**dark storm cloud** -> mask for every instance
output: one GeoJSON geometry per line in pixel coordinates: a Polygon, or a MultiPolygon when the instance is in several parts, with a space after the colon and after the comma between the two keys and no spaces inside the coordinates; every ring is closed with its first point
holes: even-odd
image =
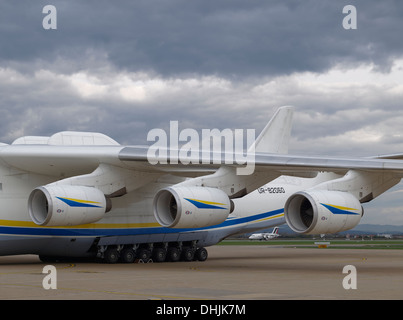
{"type": "Polygon", "coordinates": [[[345,31],[342,26],[343,15],[342,10],[348,1],[193,1],[178,0],[166,1],[66,1],[52,0],[58,11],[58,30],[45,32],[42,27],[42,8],[48,2],[40,1],[21,1],[3,4],[0,15],[1,25],[0,39],[1,47],[0,58],[3,63],[40,61],[50,63],[61,57],[74,61],[73,68],[83,68],[94,53],[103,55],[118,68],[134,71],[152,71],[165,76],[184,74],[215,74],[226,77],[239,76],[270,76],[301,71],[323,71],[337,63],[352,64],[374,62],[380,70],[388,70],[394,58],[402,54],[403,48],[399,30],[403,30],[403,3],[392,0],[379,2],[359,0],[353,1],[358,13],[358,30],[345,31]]]}
{"type": "MultiPolygon", "coordinates": [[[[242,1],[238,0],[202,1],[173,0],[137,1],[35,1],[21,0],[17,2],[2,2],[0,13],[0,105],[2,112],[0,123],[0,135],[3,141],[9,142],[23,134],[48,135],[61,130],[101,131],[124,143],[145,143],[145,132],[156,127],[166,127],[169,119],[183,121],[182,128],[251,128],[262,129],[276,107],[289,104],[297,106],[305,118],[295,124],[295,132],[301,141],[314,137],[334,137],[340,132],[354,130],[381,121],[400,108],[400,94],[391,95],[375,83],[366,87],[358,85],[330,89],[318,83],[309,87],[292,78],[296,72],[325,72],[336,65],[340,68],[356,68],[362,63],[374,63],[374,69],[388,71],[397,57],[403,53],[400,32],[403,28],[402,2],[387,0],[382,2],[358,0],[354,1],[358,15],[358,29],[347,31],[342,28],[343,7],[352,1],[242,1]],[[42,8],[50,3],[57,7],[58,29],[46,31],[42,27],[42,8]],[[389,111],[381,116],[374,112],[380,107],[389,111]],[[358,108],[359,116],[351,116],[349,110],[358,108]]],[[[348,74],[342,81],[349,81],[348,74]]]]}

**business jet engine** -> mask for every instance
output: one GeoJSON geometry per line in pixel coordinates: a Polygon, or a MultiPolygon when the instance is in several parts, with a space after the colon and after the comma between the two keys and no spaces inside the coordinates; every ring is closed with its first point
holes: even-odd
{"type": "Polygon", "coordinates": [[[200,228],[219,224],[225,221],[230,213],[231,209],[231,202],[227,194],[220,190],[215,188],[203,187],[182,187],[174,186],[162,189],[155,196],[153,205],[155,218],[163,227],[178,228],[200,228]]]}
{"type": "Polygon", "coordinates": [[[287,223],[292,230],[298,233],[305,234],[320,234],[335,233],[348,230],[355,227],[359,222],[363,214],[363,209],[358,199],[348,192],[320,190],[309,190],[295,193],[288,199],[285,205],[285,218],[287,223]]]}
{"type": "Polygon", "coordinates": [[[99,189],[93,187],[62,185],[54,186],[49,185],[36,188],[31,193],[28,202],[28,207],[30,216],[34,223],[41,226],[69,226],[78,225],[95,222],[103,218],[104,214],[110,210],[110,203],[99,189]]]}

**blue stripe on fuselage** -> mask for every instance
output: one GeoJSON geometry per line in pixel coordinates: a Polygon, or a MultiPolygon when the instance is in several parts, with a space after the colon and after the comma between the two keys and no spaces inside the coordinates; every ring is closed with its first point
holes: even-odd
{"type": "Polygon", "coordinates": [[[161,227],[129,228],[109,228],[103,229],[99,228],[72,228],[66,229],[62,228],[18,227],[0,226],[0,234],[19,235],[46,236],[109,236],[132,235],[157,234],[164,233],[176,233],[194,231],[199,231],[213,229],[239,225],[245,223],[256,221],[269,218],[284,212],[284,209],[279,209],[273,211],[251,216],[239,218],[230,218],[220,224],[202,228],[185,228],[177,229],[161,227]]]}

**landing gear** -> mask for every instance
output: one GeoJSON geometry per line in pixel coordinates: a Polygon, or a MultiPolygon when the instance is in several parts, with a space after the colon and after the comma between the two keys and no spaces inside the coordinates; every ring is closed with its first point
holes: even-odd
{"type": "Polygon", "coordinates": [[[176,262],[180,260],[180,250],[178,248],[174,247],[169,247],[171,248],[168,248],[167,256],[167,260],[172,262],[176,262]]]}
{"type": "Polygon", "coordinates": [[[193,260],[195,251],[190,247],[183,247],[182,252],[182,253],[181,257],[182,261],[191,261],[193,260]]]}
{"type": "Polygon", "coordinates": [[[153,250],[152,257],[154,262],[164,262],[166,258],[167,252],[165,248],[156,248],[153,250]]]}
{"type": "Polygon", "coordinates": [[[206,249],[203,247],[197,249],[195,255],[195,259],[199,261],[206,261],[208,257],[208,253],[206,249]]]}
{"type": "Polygon", "coordinates": [[[159,263],[167,261],[173,262],[182,261],[205,261],[208,256],[207,250],[203,247],[197,248],[195,242],[187,242],[186,245],[177,242],[175,243],[155,243],[126,245],[108,246],[99,246],[97,256],[103,262],[111,264],[119,262],[124,263],[132,263],[137,261],[145,263],[152,262],[157,262],[159,263]]]}
{"type": "Polygon", "coordinates": [[[120,258],[123,263],[132,263],[135,261],[136,255],[135,251],[131,248],[126,248],[122,250],[120,254],[120,258]]]}
{"type": "Polygon", "coordinates": [[[104,253],[104,260],[107,264],[108,263],[112,264],[117,262],[119,258],[119,253],[117,249],[112,247],[113,248],[108,248],[104,253]]]}
{"type": "Polygon", "coordinates": [[[148,261],[151,257],[151,252],[150,250],[145,248],[140,248],[142,249],[137,249],[139,250],[137,254],[137,258],[143,261],[144,262],[148,262],[148,261]]]}

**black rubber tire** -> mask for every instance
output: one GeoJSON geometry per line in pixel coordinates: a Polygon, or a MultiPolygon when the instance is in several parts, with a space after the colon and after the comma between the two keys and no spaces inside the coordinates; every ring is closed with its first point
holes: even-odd
{"type": "Polygon", "coordinates": [[[171,248],[168,248],[167,256],[167,260],[172,262],[176,262],[180,260],[181,256],[180,251],[178,248],[174,247],[169,247],[171,248]]]}
{"type": "Polygon", "coordinates": [[[126,248],[121,251],[120,258],[123,263],[132,263],[135,261],[136,255],[134,250],[130,248],[126,248]]]}
{"type": "Polygon", "coordinates": [[[151,254],[150,250],[146,249],[139,249],[138,251],[137,249],[136,255],[138,259],[143,260],[143,262],[148,262],[149,258],[150,260],[151,254]]]}
{"type": "Polygon", "coordinates": [[[104,261],[107,263],[111,264],[116,263],[119,259],[119,253],[117,249],[113,248],[109,248],[105,251],[104,256],[104,261]]]}
{"type": "Polygon", "coordinates": [[[208,257],[208,253],[206,249],[203,247],[196,249],[195,258],[195,260],[202,261],[206,261],[208,257]]]}
{"type": "Polygon", "coordinates": [[[189,247],[183,247],[181,255],[181,260],[184,261],[192,261],[194,257],[194,253],[195,253],[193,249],[189,247]]]}
{"type": "Polygon", "coordinates": [[[153,251],[152,258],[154,262],[164,262],[166,258],[167,253],[166,249],[162,248],[155,248],[153,251]]]}

